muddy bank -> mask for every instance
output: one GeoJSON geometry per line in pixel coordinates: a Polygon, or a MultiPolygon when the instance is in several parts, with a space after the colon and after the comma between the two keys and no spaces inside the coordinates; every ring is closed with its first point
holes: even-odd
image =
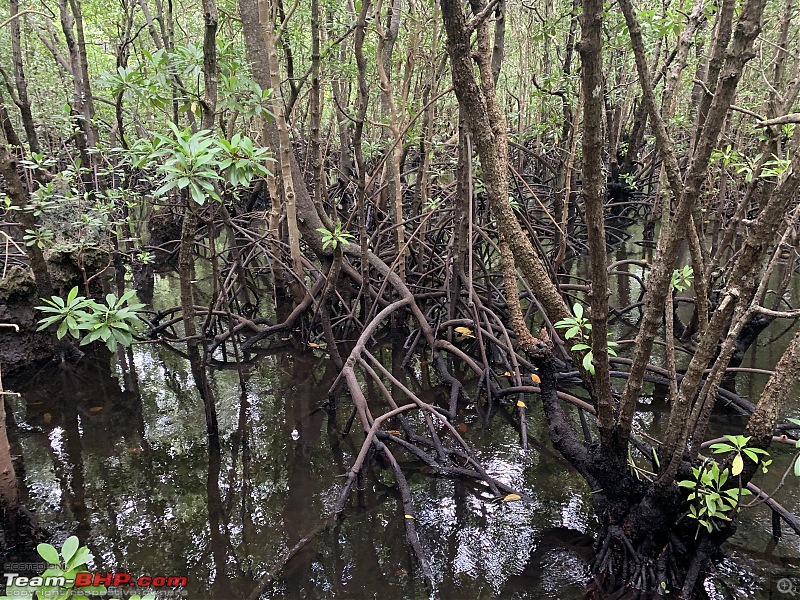
{"type": "MultiPolygon", "coordinates": [[[[7,270],[4,278],[0,279],[0,323],[13,324],[19,326],[19,331],[9,328],[0,328],[0,366],[6,376],[12,375],[29,364],[48,359],[70,360],[81,353],[67,339],[58,341],[53,331],[37,331],[37,321],[43,316],[34,307],[43,304],[37,293],[36,283],[30,269],[14,265],[7,270]]],[[[91,288],[93,294],[100,294],[102,290],[100,274],[110,266],[109,253],[100,249],[85,249],[79,257],[67,252],[52,252],[47,254],[47,265],[55,294],[65,295],[74,285],[83,289],[85,280],[93,278],[91,288]]]]}
{"type": "Polygon", "coordinates": [[[5,375],[10,375],[30,363],[52,355],[55,337],[49,332],[35,332],[37,316],[33,307],[37,302],[36,285],[30,270],[14,265],[8,270],[6,278],[0,280],[0,322],[19,326],[18,333],[10,328],[0,328],[0,364],[5,375]]]}

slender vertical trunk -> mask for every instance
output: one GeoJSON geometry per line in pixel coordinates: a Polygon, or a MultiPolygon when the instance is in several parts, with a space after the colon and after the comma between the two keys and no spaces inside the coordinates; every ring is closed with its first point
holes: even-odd
{"type": "Polygon", "coordinates": [[[602,32],[603,0],[584,0],[581,21],[582,38],[579,46],[584,108],[582,153],[583,159],[583,196],[585,204],[589,252],[591,267],[591,285],[590,300],[592,329],[591,336],[591,347],[595,372],[594,389],[598,414],[598,424],[603,442],[608,443],[612,441],[614,422],[607,344],[608,326],[608,300],[609,296],[606,246],[604,222],[604,211],[606,191],[602,160],[603,146],[603,97],[602,32]]]}
{"type": "Polygon", "coordinates": [[[382,100],[382,111],[388,122],[393,144],[385,163],[385,182],[389,203],[391,221],[394,228],[395,250],[398,255],[397,264],[399,277],[405,282],[405,259],[400,256],[405,243],[405,229],[403,223],[402,191],[400,177],[400,164],[402,152],[402,141],[400,125],[400,119],[394,99],[394,91],[391,80],[393,51],[399,33],[401,4],[400,0],[392,0],[388,17],[388,28],[384,29],[379,27],[376,66],[383,95],[382,100]]]}
{"type": "Polygon", "coordinates": [[[324,183],[321,132],[321,102],[322,104],[320,77],[320,64],[321,60],[320,53],[320,9],[319,0],[311,0],[311,28],[312,40],[311,59],[312,63],[311,70],[311,95],[309,100],[310,108],[311,160],[314,180],[313,189],[314,203],[321,208],[324,183]]]}
{"type": "Polygon", "coordinates": [[[366,23],[367,15],[371,5],[371,0],[364,0],[357,18],[354,39],[354,53],[357,69],[357,77],[358,87],[355,124],[353,139],[353,149],[357,172],[357,204],[361,258],[361,273],[362,279],[360,293],[363,315],[370,314],[372,300],[368,290],[369,280],[369,265],[367,259],[369,238],[366,225],[366,166],[362,152],[363,131],[368,107],[369,95],[366,79],[366,61],[363,48],[366,36],[366,23]]]}
{"type": "MultiPolygon", "coordinates": [[[[72,111],[77,123],[76,142],[81,158],[84,167],[90,167],[97,160],[96,156],[88,151],[96,145],[98,138],[96,129],[93,124],[94,114],[94,106],[91,100],[91,87],[88,78],[88,69],[84,63],[85,57],[85,43],[83,36],[82,18],[78,0],[59,0],[59,9],[62,28],[69,53],[73,83],[73,104],[72,111]],[[75,32],[76,23],[78,23],[78,35],[77,39],[75,32]]],[[[94,186],[92,178],[84,178],[84,182],[91,190],[94,186]]]]}
{"type": "Polygon", "coordinates": [[[692,211],[702,191],[712,150],[716,147],[719,134],[732,101],[745,64],[754,56],[753,42],[761,30],[765,0],[748,0],[742,11],[731,46],[726,54],[721,74],[686,176],[681,176],[675,151],[655,99],[639,21],[630,0],[620,0],[620,6],[627,22],[644,99],[655,134],[657,146],[665,165],[667,179],[673,195],[677,199],[674,216],[669,227],[663,226],[649,280],[642,323],[636,339],[636,351],[624,392],[619,420],[618,437],[620,444],[627,444],[633,418],[643,382],[644,370],[651,353],[656,332],[662,321],[665,299],[679,251],[680,230],[690,225],[692,211]]]}
{"type": "MultiPolygon", "coordinates": [[[[508,243],[515,261],[537,295],[552,321],[556,321],[569,316],[570,312],[552,281],[540,257],[518,222],[508,199],[507,125],[495,96],[494,82],[491,71],[487,26],[485,22],[478,25],[478,46],[473,54],[467,22],[460,3],[456,0],[441,0],[442,15],[447,35],[447,49],[450,56],[453,85],[460,105],[464,110],[464,115],[470,127],[471,137],[480,158],[485,186],[492,210],[497,220],[498,228],[508,243]],[[478,63],[481,81],[476,82],[473,64],[473,55],[478,63]]],[[[485,5],[481,2],[476,2],[472,12],[477,12],[485,5]]],[[[517,290],[507,290],[509,295],[517,290]]]]}
{"type": "MultiPolygon", "coordinates": [[[[566,226],[570,200],[572,166],[574,162],[575,154],[574,150],[577,139],[574,129],[573,124],[578,114],[577,109],[574,110],[566,94],[561,95],[562,126],[558,144],[558,154],[562,167],[558,169],[555,182],[557,191],[564,190],[563,198],[561,203],[555,202],[555,219],[561,224],[561,228],[556,230],[554,244],[558,249],[553,263],[554,271],[558,272],[565,257],[567,241],[566,236],[566,226]]],[[[579,0],[573,0],[569,27],[566,38],[563,65],[561,69],[566,79],[572,76],[572,63],[578,19],[579,0]]]]}
{"type": "Polygon", "coordinates": [[[505,52],[505,41],[506,23],[505,19],[506,9],[506,0],[499,0],[495,14],[494,39],[491,63],[493,78],[496,86],[498,81],[502,66],[505,52]]]}
{"type": "Polygon", "coordinates": [[[214,0],[202,0],[204,22],[203,55],[203,65],[205,96],[203,102],[201,129],[213,130],[214,123],[217,100],[217,89],[218,85],[217,78],[216,36],[218,25],[218,11],[214,0]]]}
{"type": "Polygon", "coordinates": [[[16,133],[13,127],[13,123],[5,105],[5,99],[0,91],[0,128],[2,131],[9,146],[20,148],[22,147],[22,142],[16,133]]]}
{"type": "Polygon", "coordinates": [[[207,379],[204,361],[200,351],[200,343],[195,321],[194,296],[192,288],[195,274],[194,269],[194,243],[197,224],[197,219],[191,198],[186,194],[179,252],[178,267],[180,282],[180,294],[184,329],[190,366],[194,381],[204,405],[207,431],[209,435],[214,435],[218,430],[215,400],[207,379]]]}
{"type": "Polygon", "coordinates": [[[22,53],[20,26],[20,18],[13,18],[19,13],[19,0],[10,0],[10,15],[11,19],[10,26],[11,32],[12,56],[17,93],[23,126],[31,152],[36,153],[40,152],[39,142],[31,110],[31,105],[29,100],[22,53]]]}
{"type": "MultiPolygon", "coordinates": [[[[268,0],[258,0],[259,17],[269,68],[269,74],[272,92],[272,110],[278,133],[278,148],[280,176],[280,181],[285,204],[291,261],[293,270],[298,277],[303,277],[302,256],[299,243],[300,236],[297,221],[297,215],[295,189],[290,161],[290,157],[293,152],[288,130],[287,117],[281,86],[281,78],[280,67],[276,48],[275,29],[273,20],[271,16],[268,0]]],[[[295,290],[293,295],[299,303],[303,295],[301,291],[295,290]]]]}

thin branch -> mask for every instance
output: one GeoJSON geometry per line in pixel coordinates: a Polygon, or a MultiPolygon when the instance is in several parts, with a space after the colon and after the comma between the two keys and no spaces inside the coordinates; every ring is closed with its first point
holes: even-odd
{"type": "Polygon", "coordinates": [[[499,2],[499,0],[491,0],[486,7],[474,16],[466,25],[467,34],[470,35],[485,21],[494,10],[499,2]]]}
{"type": "Polygon", "coordinates": [[[779,125],[795,123],[800,123],[800,113],[791,113],[786,115],[767,120],[760,119],[762,120],[754,126],[761,127],[766,127],[774,125],[779,125]]]}
{"type": "Polygon", "coordinates": [[[49,15],[35,10],[29,9],[21,11],[5,20],[4,22],[0,23],[0,29],[1,29],[12,22],[16,19],[26,14],[36,14],[44,17],[49,19],[49,15]]]}

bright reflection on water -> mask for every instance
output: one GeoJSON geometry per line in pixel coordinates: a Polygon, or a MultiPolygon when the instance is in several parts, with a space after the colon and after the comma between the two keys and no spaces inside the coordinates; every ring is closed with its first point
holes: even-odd
{"type": "MultiPolygon", "coordinates": [[[[135,574],[188,575],[190,598],[243,598],[279,554],[311,530],[331,511],[347,469],[359,451],[360,433],[343,438],[328,429],[326,413],[320,409],[335,374],[325,357],[284,353],[263,358],[246,371],[243,392],[236,371],[215,371],[212,380],[218,400],[221,452],[209,458],[203,411],[181,358],[163,348],[147,345],[132,351],[134,371],[120,365],[110,371],[108,356],[86,357],[73,369],[48,366],[14,386],[24,394],[13,406],[17,422],[25,425],[20,441],[26,462],[26,501],[49,528],[78,534],[93,550],[98,570],[129,570],[135,574]]],[[[539,416],[531,410],[531,450],[520,451],[517,431],[502,417],[495,418],[491,429],[483,429],[474,413],[461,414],[467,437],[491,476],[531,496],[532,502],[498,503],[485,489],[460,481],[431,477],[399,451],[397,455],[407,468],[421,540],[444,597],[580,598],[591,539],[582,535],[592,523],[584,485],[550,449],[539,416]]],[[[290,563],[268,593],[274,597],[409,598],[428,597],[405,541],[404,527],[391,472],[374,462],[365,481],[362,510],[358,509],[355,493],[346,519],[339,526],[322,533],[290,563]]],[[[349,404],[343,399],[336,424],[342,429],[349,415],[349,404]]],[[[434,389],[425,397],[447,401],[447,394],[434,389]]]]}
{"type": "MultiPolygon", "coordinates": [[[[243,370],[244,389],[235,370],[211,372],[217,400],[221,451],[209,453],[203,411],[184,359],[156,345],[142,345],[114,365],[108,355],[87,355],[75,368],[48,365],[7,386],[24,395],[12,401],[26,472],[22,499],[50,529],[76,534],[91,547],[97,570],[128,570],[134,575],[188,575],[188,598],[245,598],[278,555],[316,527],[331,511],[346,472],[359,450],[362,434],[340,438],[351,409],[347,396],[341,397],[334,429],[322,407],[336,372],[322,354],[283,352],[263,357],[243,370]]],[[[432,477],[398,449],[397,454],[408,476],[422,545],[438,581],[437,595],[443,598],[582,598],[594,523],[587,486],[552,448],[535,398],[528,398],[529,450],[521,451],[517,431],[501,412],[487,429],[472,409],[458,415],[464,434],[491,475],[531,497],[531,501],[499,503],[485,490],[466,482],[432,477]]],[[[374,461],[365,480],[361,509],[354,494],[344,522],[321,533],[288,564],[266,595],[277,598],[428,598],[405,540],[404,521],[390,469],[374,461]]],[[[779,598],[776,581],[800,572],[798,538],[787,532],[777,547],[771,542],[769,513],[762,506],[745,512],[739,532],[726,547],[729,557],[707,583],[712,598],[779,598]]],[[[661,435],[668,407],[662,391],[648,385],[636,426],[661,435]]],[[[421,383],[436,378],[416,359],[404,381],[431,402],[447,402],[448,391],[421,383]]],[[[774,365],[789,336],[782,337],[769,348],[759,348],[745,358],[745,367],[774,365]]],[[[617,299],[637,300],[638,285],[627,278],[611,277],[617,299]]],[[[713,435],[741,432],[742,420],[721,416],[712,420],[713,435]]],[[[791,510],[800,512],[796,481],[791,480],[777,497],[791,510]]],[[[756,399],[765,378],[740,380],[740,393],[756,399]]],[[[783,473],[774,470],[757,484],[772,491],[783,473]]],[[[620,319],[612,328],[617,340],[632,335],[630,326],[620,319]]],[[[775,464],[786,466],[791,452],[778,449],[775,464]]],[[[777,335],[786,324],[773,324],[763,338],[777,335]]],[[[160,281],[162,297],[169,297],[170,280],[160,281]]],[[[366,392],[380,403],[380,392],[367,386],[366,392]]],[[[615,258],[643,257],[636,249],[615,258]]],[[[388,366],[394,352],[380,352],[388,366]]]]}

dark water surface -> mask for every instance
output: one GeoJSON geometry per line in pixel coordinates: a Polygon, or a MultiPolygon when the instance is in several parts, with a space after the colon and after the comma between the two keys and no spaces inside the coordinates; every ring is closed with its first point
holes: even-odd
{"type": "MultiPolygon", "coordinates": [[[[283,352],[266,356],[243,369],[244,388],[236,370],[213,371],[211,377],[218,401],[220,452],[209,451],[203,409],[190,378],[187,362],[180,355],[156,345],[139,345],[126,355],[88,354],[75,366],[52,363],[7,385],[23,396],[10,400],[25,461],[25,502],[50,530],[77,535],[94,552],[96,571],[129,571],[134,575],[186,575],[190,580],[184,598],[244,599],[280,554],[318,526],[332,510],[345,474],[359,451],[362,434],[340,436],[351,411],[347,395],[342,396],[334,428],[322,409],[336,371],[323,351],[283,352]]],[[[529,450],[521,451],[517,431],[501,410],[487,429],[470,407],[461,412],[458,425],[491,475],[531,496],[532,501],[501,503],[468,483],[432,477],[399,452],[409,477],[420,537],[439,582],[438,598],[582,598],[594,524],[587,486],[551,448],[536,398],[528,397],[529,450]]],[[[355,495],[343,523],[321,533],[287,565],[278,582],[268,588],[268,598],[428,598],[405,540],[404,521],[390,471],[374,464],[366,478],[359,511],[355,495]]],[[[739,531],[726,548],[729,557],[707,584],[713,598],[789,598],[800,591],[800,542],[788,532],[776,547],[771,540],[769,511],[760,507],[745,511],[739,531]]],[[[426,400],[447,402],[448,391],[438,388],[428,366],[415,357],[404,380],[426,400]]],[[[636,424],[659,435],[669,408],[650,386],[636,424]]],[[[789,339],[788,335],[751,351],[743,366],[773,366],[789,339]]],[[[755,483],[772,491],[790,458],[789,450],[775,450],[777,469],[755,483]]],[[[777,497],[790,510],[800,512],[797,482],[791,478],[777,497]]],[[[156,303],[166,307],[175,297],[175,282],[166,277],[157,282],[156,303]]],[[[739,380],[739,393],[755,399],[766,381],[763,376],[739,380]]],[[[712,424],[715,434],[741,432],[742,420],[719,416],[712,424]]],[[[627,277],[614,282],[618,298],[638,294],[627,277]]],[[[768,342],[787,326],[774,323],[759,340],[768,342]]],[[[617,340],[631,335],[630,328],[621,320],[613,328],[617,340]]],[[[389,366],[399,349],[388,344],[379,351],[389,366]]]]}

